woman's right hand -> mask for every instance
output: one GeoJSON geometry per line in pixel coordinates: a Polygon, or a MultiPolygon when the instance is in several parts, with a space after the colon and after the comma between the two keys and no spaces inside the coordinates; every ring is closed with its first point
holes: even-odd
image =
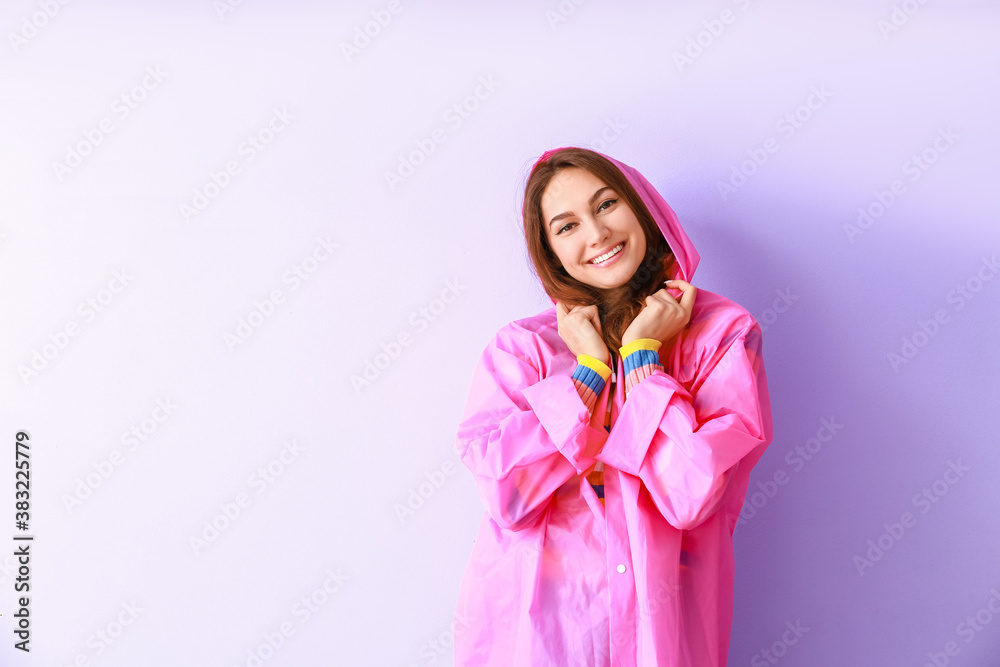
{"type": "Polygon", "coordinates": [[[557,301],[556,306],[558,326],[558,333],[574,355],[586,354],[602,361],[610,366],[610,355],[601,335],[601,325],[597,306],[567,306],[561,302],[557,301]]]}

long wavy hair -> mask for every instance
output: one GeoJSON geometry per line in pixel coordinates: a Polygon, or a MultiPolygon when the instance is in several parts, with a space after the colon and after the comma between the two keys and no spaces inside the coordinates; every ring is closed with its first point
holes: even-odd
{"type": "Polygon", "coordinates": [[[645,298],[663,287],[675,257],[652,216],[636,190],[617,166],[600,153],[580,148],[565,148],[552,153],[547,160],[537,163],[526,182],[522,211],[527,248],[536,274],[549,297],[569,305],[598,305],[602,338],[611,353],[617,356],[624,332],[645,305],[645,298]],[[628,282],[617,289],[606,290],[587,285],[570,276],[552,250],[547,237],[541,209],[542,195],[556,172],[567,167],[578,167],[586,170],[612,188],[634,212],[644,232],[647,250],[642,262],[628,282]]]}

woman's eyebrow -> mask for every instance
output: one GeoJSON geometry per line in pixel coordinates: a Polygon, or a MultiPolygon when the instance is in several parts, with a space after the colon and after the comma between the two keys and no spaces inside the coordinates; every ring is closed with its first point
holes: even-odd
{"type": "MultiPolygon", "coordinates": [[[[588,204],[592,205],[604,190],[610,190],[611,186],[603,186],[594,193],[589,199],[588,204]]],[[[563,218],[570,216],[573,212],[564,212],[554,216],[549,222],[549,226],[563,218]]]]}

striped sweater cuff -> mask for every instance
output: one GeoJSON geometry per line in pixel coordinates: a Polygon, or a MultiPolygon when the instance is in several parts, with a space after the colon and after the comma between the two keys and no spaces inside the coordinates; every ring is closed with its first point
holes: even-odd
{"type": "Polygon", "coordinates": [[[611,374],[611,369],[602,361],[586,354],[581,354],[577,356],[578,365],[571,376],[582,400],[587,407],[589,412],[593,413],[597,399],[611,374]]]}
{"type": "Polygon", "coordinates": [[[657,370],[664,371],[663,367],[660,363],[658,351],[661,346],[661,342],[655,339],[647,338],[639,338],[621,347],[620,353],[623,360],[624,372],[624,381],[626,400],[631,389],[643,379],[650,376],[657,370]]]}

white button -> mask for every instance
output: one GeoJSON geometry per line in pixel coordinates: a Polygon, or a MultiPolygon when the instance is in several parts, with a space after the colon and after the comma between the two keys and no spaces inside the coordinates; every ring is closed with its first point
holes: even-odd
{"type": "Polygon", "coordinates": [[[617,567],[617,571],[620,573],[625,573],[626,571],[626,566],[623,564],[619,564],[617,567]]]}

